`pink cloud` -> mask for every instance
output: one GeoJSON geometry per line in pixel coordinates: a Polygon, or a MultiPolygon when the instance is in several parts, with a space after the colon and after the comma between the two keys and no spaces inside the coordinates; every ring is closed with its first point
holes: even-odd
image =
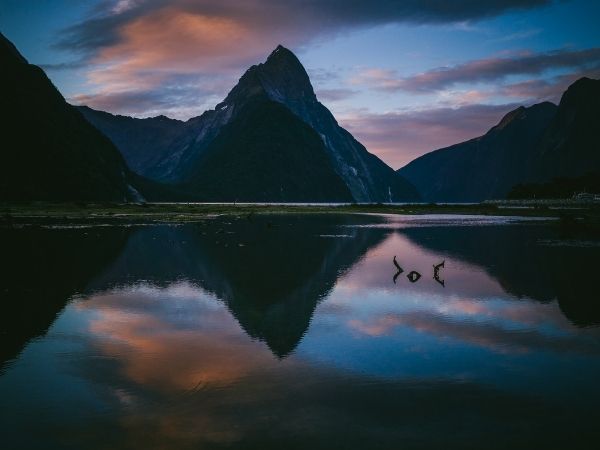
{"type": "Polygon", "coordinates": [[[466,84],[501,82],[510,76],[521,75],[541,75],[550,70],[563,69],[574,69],[581,77],[587,71],[591,70],[595,72],[600,68],[600,47],[580,50],[560,49],[544,52],[537,52],[526,51],[506,57],[493,57],[480,59],[454,65],[434,68],[411,76],[401,76],[395,71],[373,68],[364,70],[354,77],[350,82],[368,85],[372,88],[384,91],[396,91],[401,90],[416,93],[427,93],[451,89],[457,85],[466,84]]]}
{"type": "Polygon", "coordinates": [[[488,105],[484,104],[468,104],[457,108],[441,107],[423,110],[401,112],[375,113],[360,111],[340,117],[340,123],[346,128],[371,151],[395,168],[400,168],[415,158],[435,149],[441,148],[482,135],[500,120],[508,112],[516,108],[519,104],[488,105]]]}

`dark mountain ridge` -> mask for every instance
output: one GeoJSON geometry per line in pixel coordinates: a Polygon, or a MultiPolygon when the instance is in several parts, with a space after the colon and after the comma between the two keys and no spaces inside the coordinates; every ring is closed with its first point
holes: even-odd
{"type": "Polygon", "coordinates": [[[556,177],[577,177],[592,171],[600,171],[600,81],[584,77],[576,81],[566,90],[561,99],[558,110],[545,132],[530,164],[532,169],[532,176],[526,181],[539,182],[544,182],[556,177]]]}
{"type": "Polygon", "coordinates": [[[162,141],[160,145],[145,148],[153,156],[141,155],[144,145],[141,141],[144,126],[157,131],[156,119],[145,119],[135,122],[119,116],[110,116],[110,124],[103,121],[107,116],[89,109],[82,110],[89,120],[110,137],[126,156],[132,167],[138,167],[139,173],[155,180],[179,186],[199,200],[220,200],[249,197],[256,201],[333,201],[383,202],[415,200],[419,198],[415,188],[375,156],[371,154],[346,131],[338,125],[333,116],[317,99],[306,71],[293,53],[279,45],[263,63],[250,67],[222,102],[213,109],[183,123],[170,123],[155,142],[162,141]],[[320,181],[326,184],[316,191],[310,187],[315,183],[304,182],[304,188],[296,183],[312,172],[321,173],[320,181]],[[261,122],[261,133],[249,133],[249,124],[258,125],[259,118],[250,118],[247,114],[265,114],[264,107],[273,123],[261,122]],[[254,177],[247,167],[260,168],[264,162],[269,168],[254,177]],[[236,184],[232,172],[245,176],[245,183],[236,184]],[[302,155],[305,148],[312,157],[303,162],[302,155]],[[258,180],[272,171],[278,171],[270,179],[258,180]],[[231,181],[220,185],[215,181],[224,177],[231,181]],[[281,126],[280,120],[285,122],[285,132],[277,128],[281,126]],[[231,159],[220,156],[219,152],[230,155],[231,159]],[[339,188],[339,179],[345,186],[344,190],[339,188]],[[227,164],[227,170],[215,163],[227,164]],[[260,181],[262,186],[254,186],[255,181],[260,181]],[[274,199],[270,196],[273,192],[278,192],[274,199]],[[128,126],[136,129],[128,132],[128,126]],[[273,114],[277,108],[280,114],[273,114]],[[325,155],[325,161],[318,153],[325,155]]]}
{"type": "Polygon", "coordinates": [[[2,67],[0,71],[0,90],[6,111],[2,121],[2,150],[3,168],[0,180],[0,200],[11,201],[49,200],[54,201],[83,200],[124,201],[141,199],[140,195],[132,184],[133,177],[116,147],[100,132],[86,121],[78,110],[69,105],[40,68],[27,62],[10,41],[0,34],[0,59],[2,67]]]}
{"type": "Polygon", "coordinates": [[[415,185],[426,201],[463,201],[467,202],[505,198],[512,188],[518,184],[545,183],[557,177],[579,177],[600,168],[600,81],[583,77],[571,85],[563,95],[558,106],[545,102],[527,108],[520,107],[509,113],[483,136],[445,148],[434,151],[416,159],[397,171],[415,185]]]}
{"type": "Polygon", "coordinates": [[[133,171],[143,176],[148,176],[153,167],[166,156],[169,144],[175,139],[185,126],[185,122],[169,118],[163,115],[150,118],[142,119],[119,115],[92,109],[86,106],[77,106],[77,108],[89,122],[104,133],[120,151],[128,165],[133,171]]]}
{"type": "Polygon", "coordinates": [[[293,352],[307,330],[316,307],[335,285],[337,279],[363,257],[365,253],[386,238],[387,231],[381,228],[347,227],[364,223],[364,219],[355,215],[317,214],[313,215],[279,215],[257,216],[250,219],[215,219],[201,225],[142,227],[133,231],[119,257],[87,285],[87,292],[104,292],[120,286],[147,282],[154,286],[166,287],[178,281],[186,280],[213,294],[224,302],[246,333],[254,338],[264,341],[276,356],[284,357],[293,352]],[[353,239],[330,239],[321,236],[338,232],[341,226],[353,239]],[[292,265],[288,255],[294,255],[292,265]]]}
{"type": "Polygon", "coordinates": [[[234,118],[222,128],[209,147],[199,156],[181,188],[186,192],[197,192],[204,201],[287,202],[352,202],[353,198],[347,186],[333,168],[322,141],[317,133],[281,104],[259,95],[242,106],[234,118]]]}
{"type": "Polygon", "coordinates": [[[476,202],[492,198],[504,198],[512,186],[527,176],[523,160],[529,149],[537,145],[551,120],[555,115],[557,107],[551,103],[546,102],[526,108],[520,107],[506,114],[501,121],[484,135],[477,138],[429,153],[413,161],[398,171],[415,185],[426,201],[451,201],[476,202]]]}

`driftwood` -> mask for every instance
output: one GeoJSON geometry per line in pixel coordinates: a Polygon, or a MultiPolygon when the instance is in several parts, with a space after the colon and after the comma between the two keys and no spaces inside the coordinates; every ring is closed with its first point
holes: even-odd
{"type": "Polygon", "coordinates": [[[411,283],[413,283],[417,281],[421,278],[421,274],[415,271],[411,271],[407,276],[407,277],[411,283]]]}
{"type": "Polygon", "coordinates": [[[441,279],[440,280],[439,273],[440,269],[444,267],[445,263],[445,260],[442,261],[442,262],[438,264],[433,266],[434,270],[434,276],[433,276],[435,280],[436,281],[444,287],[445,287],[445,280],[441,279]]]}
{"type": "MultiPolygon", "coordinates": [[[[445,265],[445,259],[442,262],[433,266],[433,279],[444,287],[445,287],[445,280],[440,278],[440,271],[445,265]]],[[[393,263],[397,270],[397,271],[393,277],[394,284],[396,284],[397,279],[400,274],[404,272],[404,270],[399,264],[395,255],[393,258],[393,263]]],[[[408,280],[412,283],[416,282],[420,279],[422,275],[418,272],[414,270],[407,274],[408,280]]]]}
{"type": "Polygon", "coordinates": [[[393,276],[393,281],[395,285],[398,277],[404,270],[401,268],[396,259],[396,256],[394,256],[393,259],[393,263],[397,269],[397,273],[393,276]]]}

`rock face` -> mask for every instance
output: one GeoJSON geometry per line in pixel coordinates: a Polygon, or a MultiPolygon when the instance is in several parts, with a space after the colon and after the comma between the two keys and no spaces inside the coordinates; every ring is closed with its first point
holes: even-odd
{"type": "Polygon", "coordinates": [[[22,201],[31,200],[101,200],[120,201],[140,199],[140,195],[131,183],[131,174],[117,148],[100,132],[88,122],[75,108],[68,104],[39,67],[29,64],[19,53],[12,43],[0,34],[0,90],[5,111],[2,122],[2,175],[0,179],[0,200],[22,201]]]}
{"type": "Polygon", "coordinates": [[[289,202],[350,202],[354,199],[342,178],[335,172],[323,143],[318,134],[299,118],[282,105],[263,96],[257,96],[242,106],[230,123],[224,126],[205,151],[198,156],[182,187],[185,192],[197,192],[204,201],[289,202]]]}
{"type": "Polygon", "coordinates": [[[185,122],[162,116],[144,119],[133,118],[127,116],[115,115],[105,112],[92,109],[86,106],[78,106],[77,108],[89,122],[104,133],[115,145],[119,149],[128,165],[133,171],[143,176],[151,176],[153,168],[165,157],[171,143],[182,131],[185,127],[185,122]]]}
{"type": "Polygon", "coordinates": [[[416,186],[426,201],[478,201],[504,198],[516,184],[547,182],[557,177],[578,177],[600,169],[600,80],[582,78],[569,87],[563,96],[558,107],[550,103],[541,103],[527,108],[521,107],[507,114],[499,123],[483,136],[429,153],[413,161],[398,171],[416,186]]]}
{"type": "Polygon", "coordinates": [[[279,45],[264,63],[250,68],[242,77],[223,102],[216,107],[217,110],[234,111],[255,95],[265,95],[273,101],[283,104],[319,134],[335,171],[345,182],[356,202],[380,202],[414,200],[418,197],[412,186],[403,179],[394,175],[389,167],[375,156],[371,154],[349,133],[338,125],[330,111],[317,100],[308,76],[302,65],[293,53],[279,45]]]}
{"type": "MultiPolygon", "coordinates": [[[[150,165],[145,164],[152,158],[140,155],[130,149],[142,147],[137,143],[122,143],[119,136],[123,134],[92,118],[89,119],[111,138],[127,158],[136,153],[130,161],[131,167],[142,167],[140,173],[155,180],[181,186],[199,200],[232,200],[234,195],[239,199],[270,201],[346,201],[369,202],[408,201],[419,199],[415,188],[374,155],[370,153],[345,130],[339,126],[331,113],[317,100],[306,71],[292,52],[280,46],[264,62],[248,69],[224,100],[213,109],[180,125],[174,137],[157,152],[161,156],[150,165]],[[270,116],[269,122],[261,119],[263,115],[270,116]],[[227,183],[217,183],[225,177],[227,183]],[[259,127],[260,131],[256,131],[251,127],[259,127]]],[[[124,118],[119,120],[126,127],[124,118]]]]}

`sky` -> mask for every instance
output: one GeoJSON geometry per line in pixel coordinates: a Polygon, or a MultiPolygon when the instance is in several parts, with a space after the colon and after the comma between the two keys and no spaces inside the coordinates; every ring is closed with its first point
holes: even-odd
{"type": "Polygon", "coordinates": [[[512,109],[544,101],[558,102],[563,91],[581,75],[600,79],[600,0],[565,0],[229,0],[0,0],[0,30],[30,62],[41,66],[68,101],[119,114],[146,117],[162,114],[183,120],[196,116],[220,102],[249,66],[262,62],[279,43],[293,51],[307,69],[318,97],[359,141],[395,169],[421,155],[483,134],[512,109]]]}

